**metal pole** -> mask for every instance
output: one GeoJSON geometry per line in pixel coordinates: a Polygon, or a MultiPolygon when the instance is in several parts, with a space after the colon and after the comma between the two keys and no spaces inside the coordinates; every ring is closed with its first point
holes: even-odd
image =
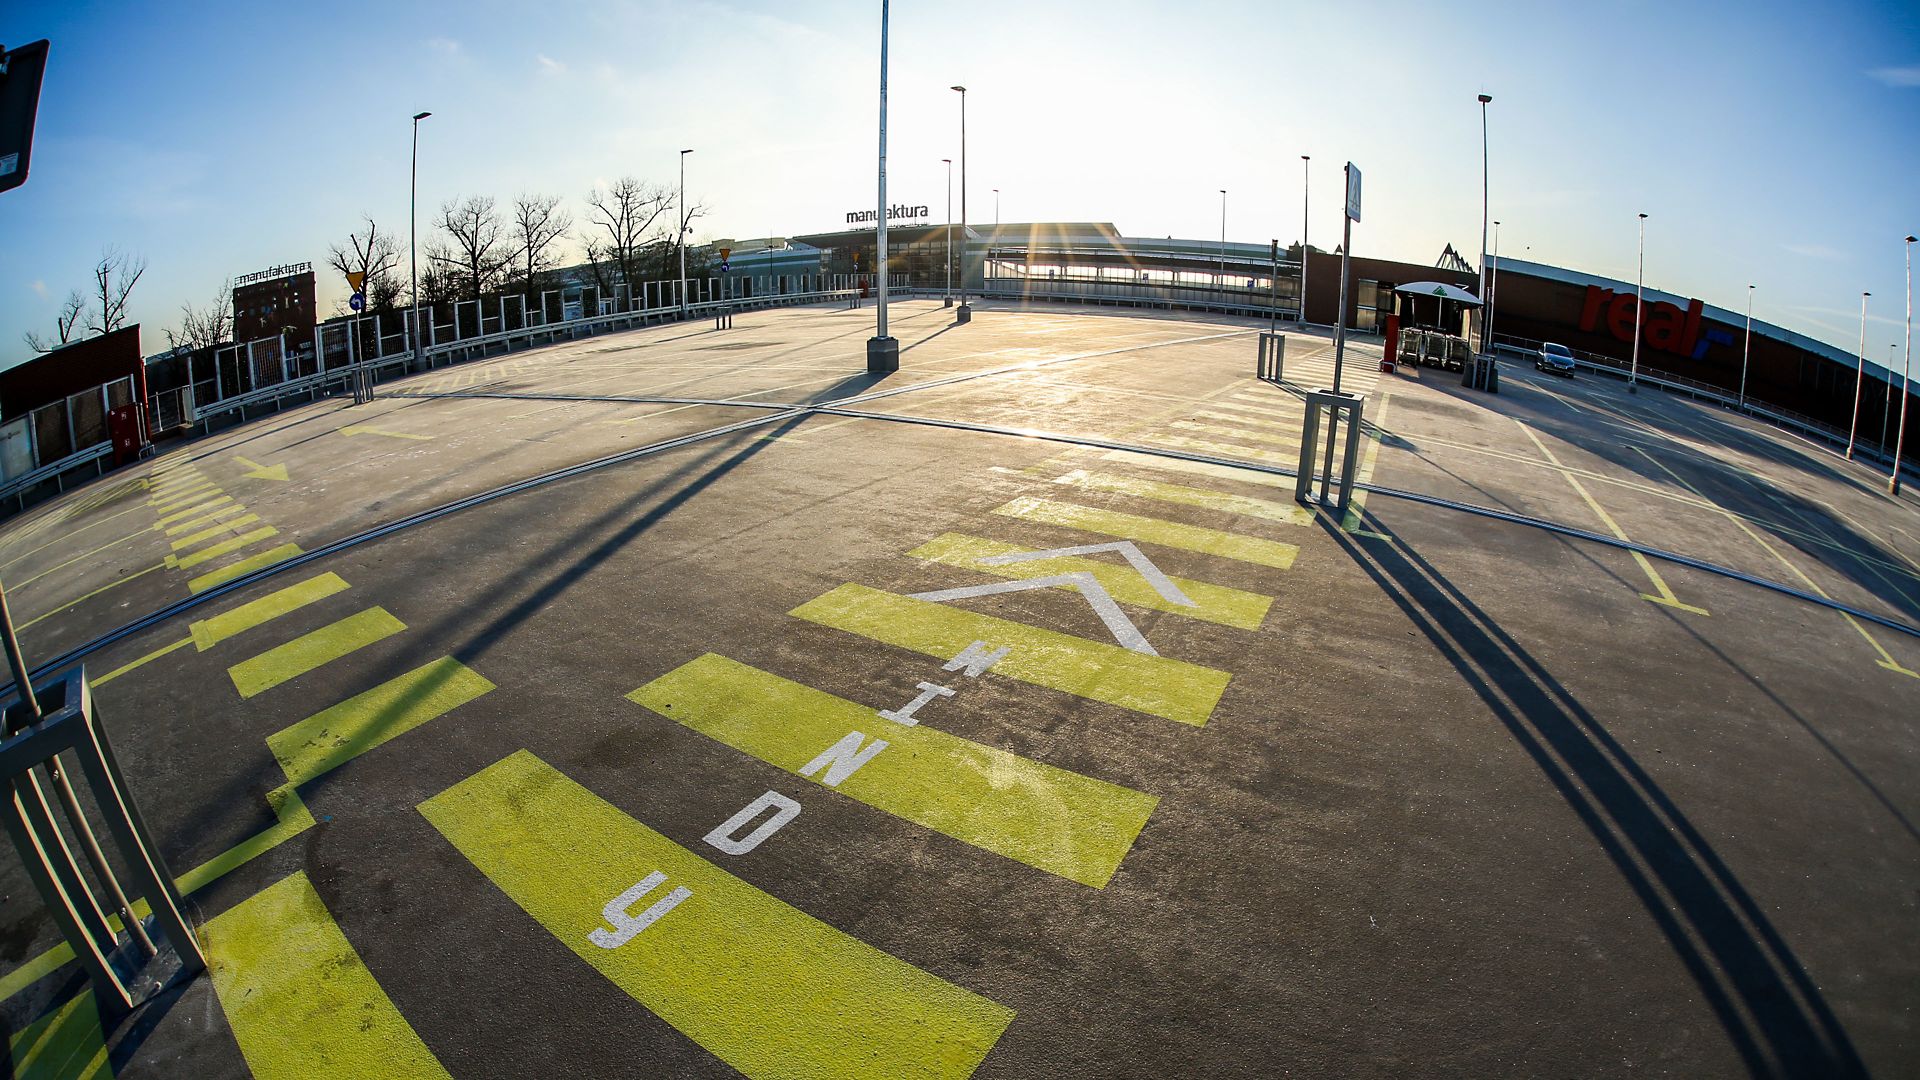
{"type": "Polygon", "coordinates": [[[1856,392],[1847,448],[1846,457],[1851,460],[1854,455],[1864,378],[1864,363],[1865,327],[1869,292],[1862,292],[1862,299],[1858,364],[1856,375],[1856,392]]]}
{"type": "MultiPolygon", "coordinates": [[[[1487,105],[1493,99],[1483,92],[1477,99],[1482,106],[1483,132],[1483,222],[1480,260],[1479,295],[1483,302],[1487,299],[1488,266],[1487,268],[1489,206],[1488,189],[1488,156],[1487,105]]],[[[1483,354],[1487,351],[1487,313],[1483,305],[1481,324],[1481,338],[1479,351],[1483,354]]]]}
{"type": "Polygon", "coordinates": [[[1886,365],[1888,376],[1883,394],[1883,418],[1882,429],[1877,444],[1881,453],[1885,455],[1888,445],[1888,433],[1891,414],[1892,390],[1892,362],[1898,352],[1898,343],[1889,343],[1889,359],[1886,365]]]}
{"type": "Polygon", "coordinates": [[[417,286],[417,154],[419,121],[430,116],[430,112],[422,111],[412,116],[412,163],[410,169],[410,298],[411,320],[409,333],[413,344],[414,367],[419,367],[423,354],[423,348],[420,338],[417,286]]]}
{"type": "Polygon", "coordinates": [[[1218,189],[1221,196],[1221,236],[1219,252],[1219,263],[1216,278],[1216,292],[1222,291],[1224,282],[1224,260],[1226,237],[1226,197],[1227,193],[1225,189],[1218,189]]]}
{"type": "Polygon", "coordinates": [[[1271,272],[1270,283],[1272,295],[1270,309],[1270,332],[1277,332],[1278,299],[1278,241],[1276,237],[1271,242],[1271,272]]]}
{"type": "MultiPolygon", "coordinates": [[[[967,191],[966,88],[962,85],[955,85],[949,88],[960,93],[961,149],[960,168],[961,218],[960,225],[961,247],[961,259],[964,259],[968,243],[967,191]]],[[[959,322],[970,320],[971,311],[967,301],[964,263],[960,268],[959,306],[956,315],[959,322]]]]}
{"type": "Polygon", "coordinates": [[[679,186],[678,205],[679,229],[676,240],[678,251],[678,279],[680,313],[683,319],[688,316],[688,308],[685,251],[687,224],[685,201],[685,156],[694,151],[684,148],[679,155],[679,186]]]}
{"type": "Polygon", "coordinates": [[[1303,326],[1307,323],[1306,306],[1308,279],[1307,271],[1309,244],[1308,238],[1310,183],[1310,155],[1302,155],[1303,167],[1303,222],[1301,248],[1301,267],[1298,320],[1303,326]]]}
{"type": "MultiPolygon", "coordinates": [[[[1487,302],[1483,313],[1484,339],[1489,342],[1493,342],[1492,328],[1495,302],[1497,294],[1498,252],[1498,237],[1500,222],[1496,220],[1493,224],[1493,260],[1489,275],[1487,302]]],[[[1493,351],[1497,353],[1497,342],[1492,345],[1493,351]]]]}
{"type": "Polygon", "coordinates": [[[1740,408],[1745,409],[1745,388],[1747,381],[1750,355],[1752,317],[1752,308],[1755,285],[1749,284],[1749,298],[1747,307],[1745,335],[1743,345],[1743,362],[1737,401],[1740,408]]]}
{"type": "Polygon", "coordinates": [[[879,120],[877,178],[877,203],[878,209],[876,269],[878,278],[877,295],[877,338],[884,339],[888,336],[888,281],[886,156],[887,116],[888,33],[889,0],[882,0],[882,15],[880,55],[879,120]]]}
{"type": "Polygon", "coordinates": [[[1893,460],[1888,489],[1890,495],[1898,496],[1900,489],[1900,471],[1908,407],[1908,399],[1912,346],[1912,247],[1918,238],[1910,234],[1906,239],[1906,295],[1905,350],[1901,387],[1901,403],[1900,418],[1895,439],[1893,460]]]}
{"type": "Polygon", "coordinates": [[[1640,343],[1643,300],[1644,262],[1644,223],[1648,215],[1642,212],[1638,215],[1639,223],[1639,244],[1638,267],[1636,283],[1636,302],[1634,328],[1628,389],[1630,394],[1637,393],[1637,372],[1640,343]]]}
{"type": "Polygon", "coordinates": [[[945,229],[947,245],[946,258],[946,280],[944,301],[947,306],[951,306],[953,302],[953,253],[952,210],[952,159],[942,159],[946,166],[946,225],[945,229]]]}
{"type": "Polygon", "coordinates": [[[23,658],[5,596],[4,586],[0,584],[0,640],[3,644],[19,696],[26,713],[25,724],[12,726],[21,726],[38,722],[42,715],[30,677],[30,670],[23,658]]]}
{"type": "MultiPolygon", "coordinates": [[[[1335,324],[1336,328],[1336,350],[1332,391],[1340,393],[1340,388],[1346,333],[1346,311],[1348,291],[1348,275],[1351,241],[1351,217],[1343,210],[1343,237],[1341,253],[1339,290],[1335,324]]],[[[1351,191],[1351,180],[1349,176],[1346,190],[1351,191]]],[[[1351,163],[1345,169],[1350,172],[1351,163]]]]}
{"type": "Polygon", "coordinates": [[[995,202],[995,216],[994,220],[997,240],[997,231],[1000,224],[1000,191],[997,187],[992,189],[995,202]]]}

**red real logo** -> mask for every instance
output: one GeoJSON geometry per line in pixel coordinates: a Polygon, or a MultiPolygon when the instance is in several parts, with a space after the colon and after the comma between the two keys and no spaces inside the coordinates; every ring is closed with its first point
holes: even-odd
{"type": "MultiPolygon", "coordinates": [[[[1693,356],[1700,334],[1703,305],[1699,299],[1692,299],[1685,311],[1668,302],[1645,303],[1642,324],[1643,339],[1650,348],[1683,356],[1693,356]]],[[[1635,295],[1588,285],[1578,328],[1585,332],[1595,332],[1604,324],[1605,331],[1618,341],[1630,344],[1633,340],[1635,295]]]]}

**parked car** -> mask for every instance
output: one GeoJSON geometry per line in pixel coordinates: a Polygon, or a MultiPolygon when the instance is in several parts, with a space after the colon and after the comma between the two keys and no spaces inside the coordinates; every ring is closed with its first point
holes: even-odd
{"type": "Polygon", "coordinates": [[[1536,354],[1536,369],[1572,377],[1575,372],[1575,360],[1567,346],[1545,341],[1536,354]]]}

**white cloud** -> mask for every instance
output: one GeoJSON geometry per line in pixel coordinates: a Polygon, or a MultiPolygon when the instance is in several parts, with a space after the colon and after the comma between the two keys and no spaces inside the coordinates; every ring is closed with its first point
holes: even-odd
{"type": "Polygon", "coordinates": [[[544,54],[536,54],[536,59],[545,73],[557,75],[565,73],[567,69],[565,64],[544,54]]]}
{"type": "Polygon", "coordinates": [[[446,56],[455,56],[461,53],[461,45],[457,40],[441,37],[435,37],[427,41],[428,48],[437,53],[446,56]]]}
{"type": "Polygon", "coordinates": [[[1873,78],[1890,87],[1901,88],[1920,87],[1920,64],[1900,67],[1891,67],[1872,69],[1867,73],[1873,78]]]}
{"type": "Polygon", "coordinates": [[[1843,261],[1846,257],[1844,253],[1830,246],[1816,243],[1782,245],[1783,249],[1791,253],[1811,258],[1833,261],[1843,261]]]}

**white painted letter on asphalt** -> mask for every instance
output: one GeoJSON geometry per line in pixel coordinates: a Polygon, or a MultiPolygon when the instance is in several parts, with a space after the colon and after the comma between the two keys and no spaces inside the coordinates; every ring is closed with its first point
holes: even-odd
{"type": "Polygon", "coordinates": [[[987,642],[977,640],[942,667],[944,671],[964,670],[965,675],[971,679],[990,669],[1011,652],[1010,647],[1003,647],[989,652],[987,642]]]}
{"type": "Polygon", "coordinates": [[[801,768],[800,775],[810,777],[823,768],[827,770],[820,782],[830,787],[835,787],[859,770],[865,763],[889,744],[884,740],[876,739],[862,750],[861,743],[866,738],[862,732],[853,731],[801,768]]]}
{"type": "Polygon", "coordinates": [[[801,812],[801,805],[796,801],[776,791],[769,790],[705,836],[705,842],[729,855],[743,855],[753,850],[801,812]],[[736,839],[732,835],[745,826],[763,811],[771,808],[776,812],[744,837],[736,839]]]}
{"type": "Polygon", "coordinates": [[[641,881],[607,903],[603,909],[603,916],[614,929],[595,929],[587,935],[593,943],[604,949],[614,949],[624,944],[693,895],[686,887],[677,887],[636,917],[628,913],[631,907],[666,880],[666,875],[657,869],[641,881]]]}
{"type": "Polygon", "coordinates": [[[906,726],[916,726],[919,722],[914,715],[919,709],[938,697],[954,696],[955,690],[923,681],[917,684],[921,693],[906,705],[897,710],[878,710],[878,714],[887,719],[906,726]]]}

